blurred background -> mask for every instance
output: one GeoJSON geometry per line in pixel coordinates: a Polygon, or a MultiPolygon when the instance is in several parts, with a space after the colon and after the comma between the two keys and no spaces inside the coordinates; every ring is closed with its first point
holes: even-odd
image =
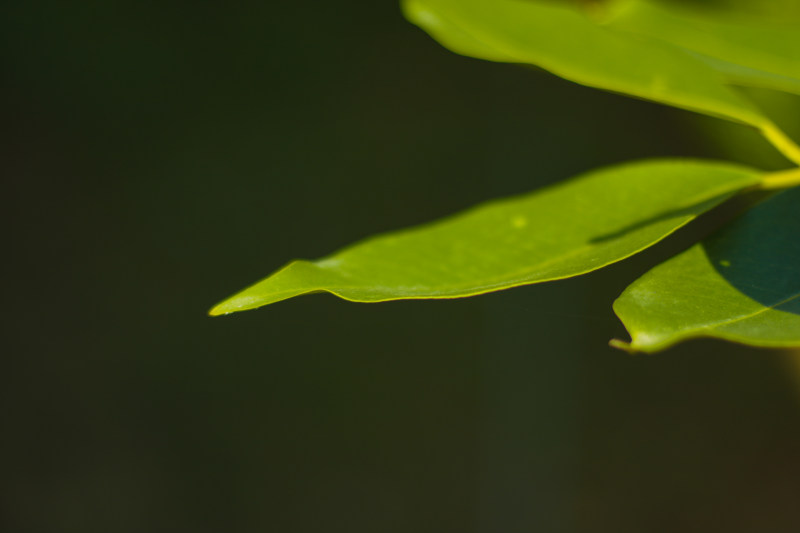
{"type": "MultiPolygon", "coordinates": [[[[463,300],[354,304],[319,294],[216,320],[205,317],[211,305],[296,258],[316,258],[368,235],[433,220],[485,200],[528,191],[601,165],[660,155],[730,158],[775,169],[784,164],[746,129],[664,107],[580,87],[533,69],[471,60],[448,52],[403,19],[394,1],[245,3],[109,0],[4,2],[0,8],[2,145],[7,245],[3,371],[0,375],[0,530],[12,532],[491,532],[794,531],[800,528],[800,381],[786,354],[698,340],[654,356],[632,356],[606,347],[609,338],[626,336],[610,305],[629,282],[692,241],[702,224],[639,256],[589,276],[463,300]]],[[[781,98],[762,93],[765,106],[781,98]]]]}

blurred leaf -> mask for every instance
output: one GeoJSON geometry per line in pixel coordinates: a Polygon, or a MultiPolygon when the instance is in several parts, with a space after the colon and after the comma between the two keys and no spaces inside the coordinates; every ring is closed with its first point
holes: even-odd
{"type": "Polygon", "coordinates": [[[752,17],[762,20],[766,23],[776,22],[781,23],[800,23],[800,0],[760,0],[756,1],[750,0],[659,0],[659,4],[671,6],[681,6],[685,8],[707,10],[710,14],[721,10],[738,17],[752,17]]]}
{"type": "Polygon", "coordinates": [[[725,74],[726,78],[734,83],[776,89],[800,94],[800,29],[796,21],[785,22],[767,21],[754,17],[735,16],[727,11],[702,11],[685,8],[666,8],[644,0],[630,0],[618,3],[619,8],[606,25],[610,28],[656,38],[696,53],[696,57],[706,62],[715,69],[725,74]]]}
{"type": "Polygon", "coordinates": [[[608,168],[520,197],[490,202],[439,222],[375,237],[314,262],[295,261],[266,279],[216,306],[210,313],[214,315],[251,309],[306,293],[326,291],[351,301],[371,302],[400,299],[464,297],[527,284],[570,277],[596,270],[647,248],[738,191],[760,182],[758,172],[722,163],[696,161],[648,161],[608,168]]]}
{"type": "Polygon", "coordinates": [[[663,41],[617,30],[598,24],[573,7],[550,2],[509,0],[405,0],[403,6],[407,17],[455,52],[491,60],[533,64],[564,78],[588,86],[609,90],[753,125],[760,128],[768,124],[769,120],[726,85],[723,75],[703,61],[684,50],[663,41]]]}
{"type": "MultiPolygon", "coordinates": [[[[786,168],[786,160],[778,154],[765,138],[751,128],[724,121],[715,120],[701,115],[690,115],[686,117],[690,126],[702,133],[702,141],[712,147],[713,151],[727,159],[756,166],[763,169],[778,170],[786,168]]],[[[800,123],[797,119],[800,115],[800,96],[790,93],[758,88],[742,88],[746,96],[775,120],[778,126],[794,138],[800,138],[800,123]]]]}
{"type": "Polygon", "coordinates": [[[655,268],[631,285],[614,304],[614,309],[632,336],[631,345],[615,342],[617,346],[647,352],[658,351],[683,340],[698,337],[714,337],[757,346],[774,347],[800,347],[800,205],[800,188],[795,188],[772,197],[751,210],[711,238],[655,268]]]}
{"type": "Polygon", "coordinates": [[[496,62],[507,62],[512,63],[520,61],[514,56],[507,54],[488,41],[477,38],[466,31],[457,24],[426,9],[417,7],[414,2],[405,2],[404,6],[407,18],[425,30],[445,47],[460,54],[468,56],[496,62]]]}

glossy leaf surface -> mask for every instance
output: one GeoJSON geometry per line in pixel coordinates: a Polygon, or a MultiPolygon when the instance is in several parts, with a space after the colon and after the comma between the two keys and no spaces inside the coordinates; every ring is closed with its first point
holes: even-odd
{"type": "Polygon", "coordinates": [[[777,195],[755,207],[711,238],[653,269],[629,287],[615,303],[614,308],[633,338],[629,349],[649,352],[658,351],[685,339],[700,337],[714,337],[757,346],[774,347],[800,346],[800,187],[777,195]]]}
{"type": "Polygon", "coordinates": [[[737,191],[758,183],[761,174],[744,168],[721,163],[694,161],[652,161],[624,165],[597,171],[524,196],[490,202],[442,221],[372,238],[318,261],[295,261],[273,275],[216,306],[210,314],[221,314],[255,308],[306,293],[325,291],[352,301],[370,302],[401,299],[462,297],[587,273],[624,258],[650,246],[737,191]]]}
{"type": "Polygon", "coordinates": [[[753,125],[762,129],[771,122],[726,84],[726,77],[695,54],[660,39],[618,30],[595,22],[569,4],[536,0],[405,0],[404,5],[406,16],[428,32],[445,46],[458,53],[495,61],[526,63],[538,66],[566,79],[588,86],[609,90],[753,125]]]}

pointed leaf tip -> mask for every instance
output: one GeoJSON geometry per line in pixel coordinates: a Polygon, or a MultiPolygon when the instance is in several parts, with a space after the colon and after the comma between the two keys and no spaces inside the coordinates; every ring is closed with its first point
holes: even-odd
{"type": "Polygon", "coordinates": [[[211,315],[247,310],[308,293],[326,291],[349,301],[370,302],[404,299],[440,299],[466,297],[528,284],[562,279],[591,272],[646,249],[738,191],[760,182],[760,173],[734,165],[704,161],[678,160],[655,160],[620,165],[593,172],[526,195],[488,203],[431,224],[374,237],[318,261],[296,261],[214,307],[211,315]]]}

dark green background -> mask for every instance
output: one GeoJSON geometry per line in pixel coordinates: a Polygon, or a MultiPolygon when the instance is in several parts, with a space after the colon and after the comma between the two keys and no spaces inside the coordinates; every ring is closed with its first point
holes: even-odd
{"type": "Polygon", "coordinates": [[[600,165],[651,156],[720,156],[687,113],[587,89],[527,68],[487,63],[452,55],[404,20],[394,2],[241,3],[237,2],[53,1],[5,2],[1,8],[4,225],[6,236],[3,370],[0,376],[0,530],[12,532],[530,532],[789,532],[800,528],[800,394],[787,356],[701,340],[653,357],[633,357],[606,347],[609,337],[625,335],[609,306],[627,283],[681,246],[682,239],[587,277],[464,300],[356,305],[318,294],[232,317],[206,318],[209,306],[296,257],[315,258],[366,235],[431,220],[491,198],[530,190],[600,165]]]}

